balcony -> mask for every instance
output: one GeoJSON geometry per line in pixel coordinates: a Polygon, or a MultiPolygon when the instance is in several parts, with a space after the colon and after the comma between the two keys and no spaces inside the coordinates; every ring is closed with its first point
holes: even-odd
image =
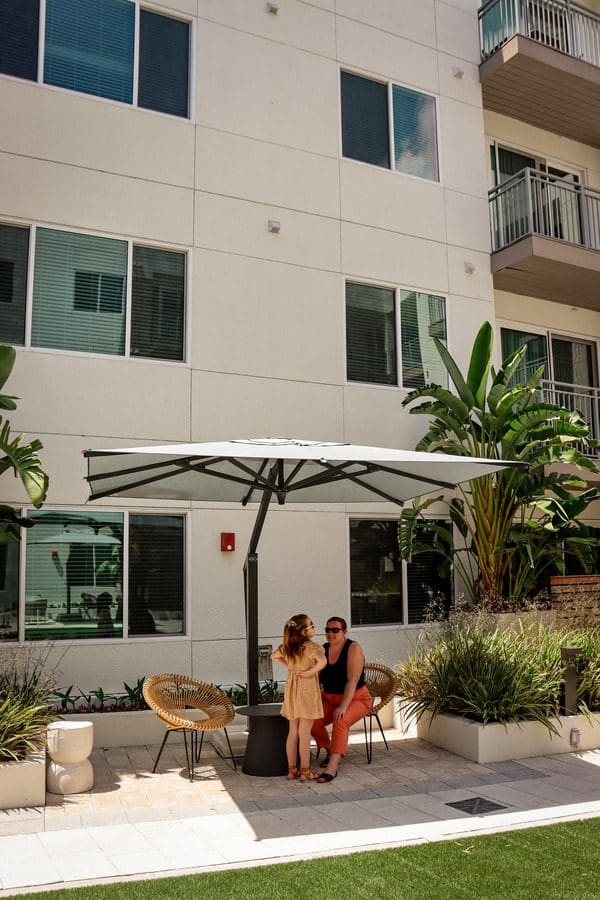
{"type": "Polygon", "coordinates": [[[596,147],[600,147],[600,15],[568,0],[489,0],[479,10],[481,57],[480,74],[485,108],[596,147]]]}
{"type": "Polygon", "coordinates": [[[492,270],[496,289],[600,311],[600,191],[527,167],[489,193],[493,253],[492,270]]]}
{"type": "MultiPolygon", "coordinates": [[[[579,410],[587,421],[590,431],[590,438],[596,440],[600,439],[600,388],[587,386],[577,385],[543,379],[541,401],[556,404],[571,410],[579,410]]],[[[584,455],[594,458],[598,457],[598,448],[580,446],[580,450],[584,455]]]]}

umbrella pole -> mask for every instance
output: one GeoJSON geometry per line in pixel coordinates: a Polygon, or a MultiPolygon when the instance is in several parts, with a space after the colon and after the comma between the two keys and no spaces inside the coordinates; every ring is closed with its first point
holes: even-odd
{"type": "Polygon", "coordinates": [[[266,488],[263,492],[248,549],[244,569],[244,585],[246,621],[248,700],[248,706],[258,705],[258,557],[257,548],[273,491],[266,488]]]}

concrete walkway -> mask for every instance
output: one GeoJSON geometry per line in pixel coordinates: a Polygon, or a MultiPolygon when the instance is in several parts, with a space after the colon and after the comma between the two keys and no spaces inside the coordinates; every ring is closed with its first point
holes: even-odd
{"type": "Polygon", "coordinates": [[[280,778],[259,778],[234,773],[229,764],[219,758],[211,746],[206,747],[193,784],[187,778],[183,745],[167,745],[158,774],[150,774],[157,747],[134,747],[93,751],[96,785],[90,793],[62,798],[49,794],[46,808],[0,811],[0,897],[36,890],[197,872],[286,861],[482,834],[576,819],[600,816],[600,750],[484,765],[472,763],[416,739],[400,739],[402,735],[389,730],[390,752],[380,743],[375,744],[373,764],[367,766],[363,737],[355,734],[339,776],[329,785],[305,784],[280,778]],[[470,811],[450,805],[471,800],[470,811]]]}

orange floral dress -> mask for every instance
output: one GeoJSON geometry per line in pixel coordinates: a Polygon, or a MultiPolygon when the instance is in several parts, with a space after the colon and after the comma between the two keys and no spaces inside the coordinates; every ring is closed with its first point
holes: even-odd
{"type": "Polygon", "coordinates": [[[301,655],[290,661],[286,657],[282,645],[278,649],[288,666],[288,675],[285,688],[281,715],[289,719],[303,718],[310,719],[323,718],[323,709],[318,674],[305,678],[300,677],[300,672],[310,669],[324,654],[324,648],[315,641],[307,641],[303,646],[301,655]]]}

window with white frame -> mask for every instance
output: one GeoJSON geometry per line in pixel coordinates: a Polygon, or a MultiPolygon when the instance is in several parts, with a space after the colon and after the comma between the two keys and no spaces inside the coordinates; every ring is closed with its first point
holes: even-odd
{"type": "Polygon", "coordinates": [[[346,285],[346,327],[347,377],[349,381],[416,388],[431,382],[447,386],[447,375],[434,343],[434,337],[447,344],[445,297],[424,292],[393,288],[348,281],[346,285]]]}
{"type": "Polygon", "coordinates": [[[350,523],[350,564],[351,620],[353,626],[368,625],[417,624],[427,620],[433,614],[448,612],[452,598],[452,581],[449,568],[441,565],[443,559],[433,546],[433,536],[424,529],[420,529],[419,544],[431,544],[431,551],[419,553],[409,565],[401,560],[398,544],[398,520],[352,519],[350,523]]]}
{"type": "Polygon", "coordinates": [[[129,241],[46,228],[17,226],[0,224],[0,342],[91,353],[135,356],[183,362],[184,353],[186,274],[186,253],[141,245],[129,241]],[[27,276],[30,254],[33,254],[30,330],[26,335],[27,311],[27,276]],[[127,339],[128,308],[131,322],[129,343],[127,339]],[[129,285],[128,273],[130,257],[132,277],[129,285]]]}
{"type": "Polygon", "coordinates": [[[400,85],[377,81],[342,70],[341,77],[342,150],[345,157],[433,181],[439,181],[439,171],[436,99],[431,96],[400,85]]]}
{"type": "Polygon", "coordinates": [[[190,22],[145,8],[133,0],[3,0],[0,4],[0,73],[35,81],[182,117],[189,117],[190,22]],[[39,45],[40,19],[43,20],[43,39],[39,45]]]}
{"type": "Polygon", "coordinates": [[[35,522],[22,546],[15,542],[0,543],[0,640],[85,640],[89,639],[181,635],[185,634],[185,519],[183,515],[100,511],[92,513],[63,510],[29,511],[28,516],[35,522]],[[25,552],[25,583],[21,599],[19,593],[19,552],[25,552]]]}

